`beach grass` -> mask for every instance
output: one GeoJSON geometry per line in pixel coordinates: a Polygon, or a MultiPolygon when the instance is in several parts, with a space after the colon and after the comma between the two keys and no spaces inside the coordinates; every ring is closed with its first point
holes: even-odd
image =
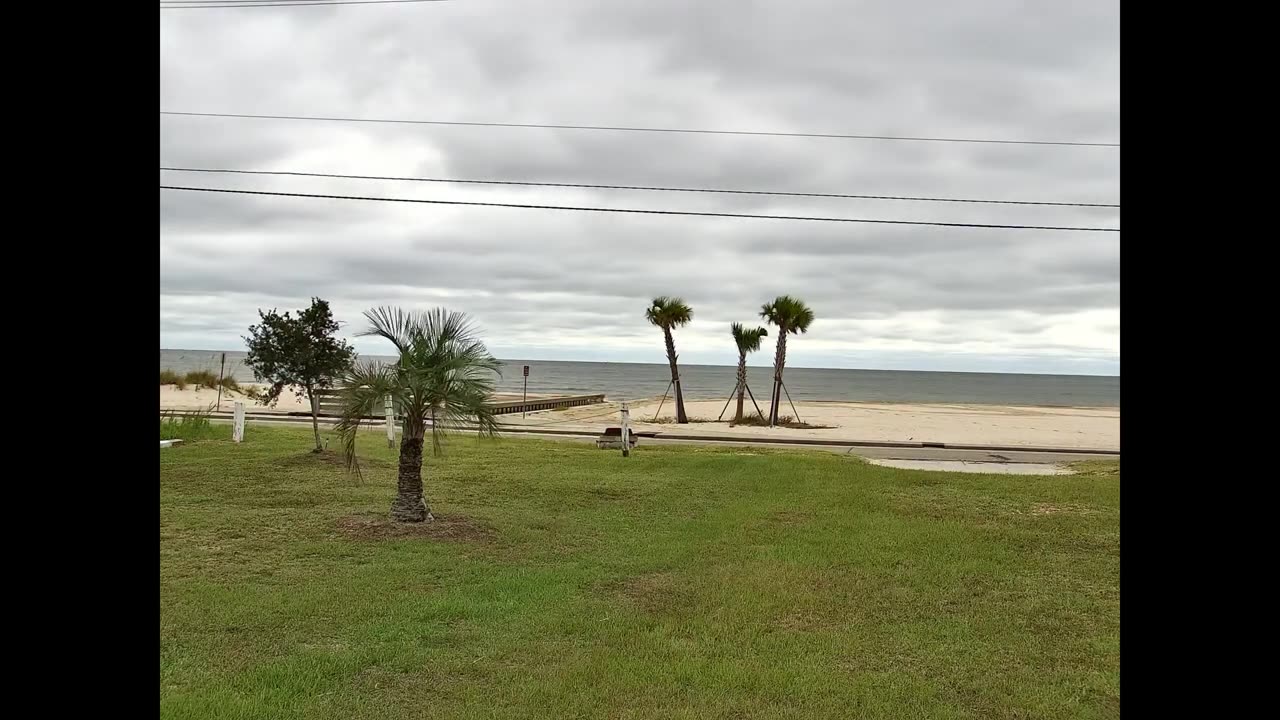
{"type": "Polygon", "coordinates": [[[220,385],[224,390],[242,391],[241,387],[235,379],[229,376],[225,376],[220,379],[216,373],[208,370],[191,371],[183,375],[169,369],[161,369],[160,374],[160,385],[175,385],[178,390],[185,390],[188,385],[193,385],[196,389],[205,388],[215,389],[220,385]]]}
{"type": "Polygon", "coordinates": [[[219,378],[217,374],[208,370],[196,370],[187,372],[184,377],[186,383],[197,387],[216,388],[219,382],[219,378]]]}
{"type": "Polygon", "coordinates": [[[160,372],[160,385],[175,385],[180,390],[186,389],[186,381],[183,376],[171,370],[163,369],[160,372]]]}
{"type": "Polygon", "coordinates": [[[1103,462],[1076,476],[1042,477],[930,473],[872,466],[852,456],[767,449],[639,446],[629,459],[585,444],[454,436],[445,457],[426,460],[425,487],[438,522],[410,530],[384,521],[395,489],[396,456],[379,431],[360,434],[364,481],[348,477],[336,453],[310,454],[310,430],[249,425],[243,445],[214,440],[163,450],[160,457],[160,716],[176,718],[1110,718],[1119,715],[1119,474],[1103,462]]]}
{"type": "Polygon", "coordinates": [[[187,442],[231,438],[231,429],[229,425],[211,423],[210,411],[189,411],[183,412],[167,411],[160,414],[160,440],[181,439],[187,442]]]}
{"type": "MultiPolygon", "coordinates": [[[[793,429],[827,429],[833,426],[818,424],[812,424],[796,420],[792,415],[779,415],[777,426],[793,429]]],[[[733,424],[737,425],[757,427],[768,427],[769,423],[767,419],[763,419],[757,414],[748,415],[744,413],[743,421],[733,424]]]]}

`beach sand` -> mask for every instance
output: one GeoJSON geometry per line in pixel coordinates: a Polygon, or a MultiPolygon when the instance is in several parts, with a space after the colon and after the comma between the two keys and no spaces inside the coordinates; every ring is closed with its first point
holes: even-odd
{"type": "MultiPolygon", "coordinates": [[[[1120,448],[1120,408],[1025,407],[978,405],[903,404],[805,401],[795,403],[801,421],[831,427],[802,429],[780,427],[732,426],[727,422],[713,422],[724,406],[724,400],[694,400],[686,403],[686,413],[693,422],[683,426],[674,423],[675,405],[668,397],[661,410],[660,423],[652,422],[658,403],[658,398],[630,402],[631,425],[636,431],[735,437],[743,436],[861,441],[932,442],[956,444],[1076,448],[1115,450],[1120,448]]],[[[499,416],[501,423],[515,426],[597,431],[620,424],[620,403],[614,401],[559,410],[534,412],[523,418],[518,414],[499,416]]],[[[160,409],[186,411],[212,408],[217,399],[217,390],[160,386],[160,409]]],[[[248,412],[308,413],[310,405],[286,391],[274,408],[266,408],[238,393],[224,391],[221,409],[228,413],[236,400],[245,401],[248,412]]],[[[501,394],[495,400],[519,399],[518,395],[501,394]]],[[[782,415],[795,415],[788,403],[782,415]]],[[[731,404],[724,417],[731,418],[735,408],[731,404]]],[[[755,412],[748,401],[748,412],[755,412]]]]}
{"type": "MultiPolygon", "coordinates": [[[[824,429],[798,429],[778,427],[730,426],[728,422],[691,422],[683,427],[673,423],[675,411],[670,398],[663,405],[659,419],[667,422],[652,423],[658,404],[657,399],[630,403],[631,426],[637,431],[712,435],[868,441],[931,442],[958,444],[1076,448],[1115,450],[1120,449],[1120,408],[1083,408],[824,402],[796,402],[799,418],[809,424],[831,426],[824,429]]],[[[619,402],[533,413],[523,420],[518,416],[502,416],[501,421],[514,425],[545,426],[561,429],[594,428],[619,425],[619,402]]],[[[724,406],[724,400],[686,401],[686,413],[690,420],[715,420],[724,406]]],[[[782,415],[795,415],[788,403],[782,415]]],[[[724,416],[731,418],[735,408],[732,404],[724,416]]]]}
{"type": "MultiPolygon", "coordinates": [[[[181,391],[175,385],[160,385],[160,410],[187,411],[208,410],[214,407],[218,400],[218,389],[199,388],[189,385],[181,391]]],[[[307,400],[299,400],[293,392],[288,390],[282,393],[274,407],[267,407],[250,398],[242,392],[223,390],[221,404],[221,411],[231,412],[235,401],[245,401],[247,412],[258,413],[310,413],[310,406],[307,400]]],[[[493,396],[496,401],[520,400],[521,396],[517,394],[499,393],[493,396]]],[[[240,383],[241,388],[246,389],[252,388],[261,391],[266,386],[247,383],[240,383]]],[[[530,393],[527,397],[531,400],[547,396],[530,393]]]]}
{"type": "MultiPolygon", "coordinates": [[[[207,410],[215,407],[218,399],[218,390],[207,388],[197,389],[190,385],[180,391],[175,385],[160,385],[160,410],[186,411],[207,410]]],[[[221,411],[230,412],[235,401],[244,401],[248,412],[309,412],[310,406],[306,400],[298,400],[292,392],[283,392],[274,408],[267,408],[254,401],[241,392],[223,390],[222,394],[221,411]]],[[[260,389],[264,386],[241,384],[242,389],[252,387],[260,389]]]]}

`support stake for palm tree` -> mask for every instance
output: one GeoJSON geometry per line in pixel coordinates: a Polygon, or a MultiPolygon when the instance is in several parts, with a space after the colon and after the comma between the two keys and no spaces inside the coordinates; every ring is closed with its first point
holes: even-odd
{"type": "Polygon", "coordinates": [[[652,422],[656,423],[661,409],[669,392],[671,388],[675,381],[673,380],[669,382],[666,390],[665,390],[653,419],[652,422]]]}
{"type": "Polygon", "coordinates": [[[725,412],[726,412],[735,395],[737,394],[740,383],[735,383],[735,386],[731,392],[722,411],[718,417],[717,422],[721,421],[725,412]]]}
{"type": "MultiPolygon", "coordinates": [[[[753,394],[748,384],[742,384],[742,386],[750,397],[755,408],[762,422],[767,421],[753,394]]],[[[720,415],[717,419],[717,422],[721,421],[727,409],[733,398],[738,392],[739,385],[735,385],[735,387],[731,393],[720,415]]]]}
{"type": "Polygon", "coordinates": [[[779,380],[782,388],[793,410],[797,422],[802,422],[799,415],[797,410],[786,388],[785,383],[779,380]]]}
{"type": "Polygon", "coordinates": [[[748,384],[746,383],[745,388],[752,401],[753,405],[756,409],[759,417],[763,423],[766,420],[764,415],[757,402],[748,384]]]}

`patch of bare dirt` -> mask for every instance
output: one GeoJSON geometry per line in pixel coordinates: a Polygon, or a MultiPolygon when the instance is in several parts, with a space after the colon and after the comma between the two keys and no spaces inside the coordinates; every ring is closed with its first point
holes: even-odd
{"type": "Polygon", "coordinates": [[[831,627],[830,623],[811,612],[803,611],[796,611],[776,617],[771,625],[775,628],[789,632],[817,632],[826,630],[831,627]]]}
{"type": "Polygon", "coordinates": [[[1090,508],[1080,506],[1070,505],[1038,504],[1031,508],[1030,514],[1040,516],[1060,514],[1070,514],[1081,515],[1093,513],[1097,511],[1090,508]]]}
{"type": "MultiPolygon", "coordinates": [[[[318,453],[313,451],[300,453],[283,458],[279,461],[281,465],[297,467],[310,467],[321,464],[330,466],[345,470],[346,464],[343,453],[326,450],[318,453]]],[[[359,457],[359,463],[362,469],[371,468],[381,468],[390,467],[391,463],[384,459],[359,457]]]]}
{"type": "Polygon", "coordinates": [[[783,525],[801,525],[807,523],[811,518],[809,514],[801,512],[785,510],[780,510],[774,512],[769,515],[768,520],[771,523],[783,525]]]}
{"type": "Polygon", "coordinates": [[[670,573],[658,572],[629,577],[609,585],[607,589],[624,597],[649,613],[659,613],[671,611],[684,605],[684,591],[670,573]]]}
{"type": "Polygon", "coordinates": [[[492,526],[464,516],[434,514],[434,520],[418,523],[398,523],[386,517],[363,515],[340,518],[336,526],[340,533],[351,539],[373,541],[412,538],[425,538],[452,542],[473,543],[490,543],[497,537],[492,526]]]}

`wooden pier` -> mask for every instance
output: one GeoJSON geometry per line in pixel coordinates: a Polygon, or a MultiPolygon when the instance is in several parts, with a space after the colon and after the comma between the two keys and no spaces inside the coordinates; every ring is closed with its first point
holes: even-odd
{"type": "MultiPolygon", "coordinates": [[[[598,404],[605,402],[605,394],[592,394],[590,395],[562,396],[541,396],[524,400],[496,400],[488,403],[495,415],[500,415],[561,409],[585,405],[598,404]]],[[[318,415],[324,417],[337,417],[342,414],[336,390],[317,392],[318,415]]],[[[289,415],[302,415],[307,413],[290,412],[289,415]]]]}

